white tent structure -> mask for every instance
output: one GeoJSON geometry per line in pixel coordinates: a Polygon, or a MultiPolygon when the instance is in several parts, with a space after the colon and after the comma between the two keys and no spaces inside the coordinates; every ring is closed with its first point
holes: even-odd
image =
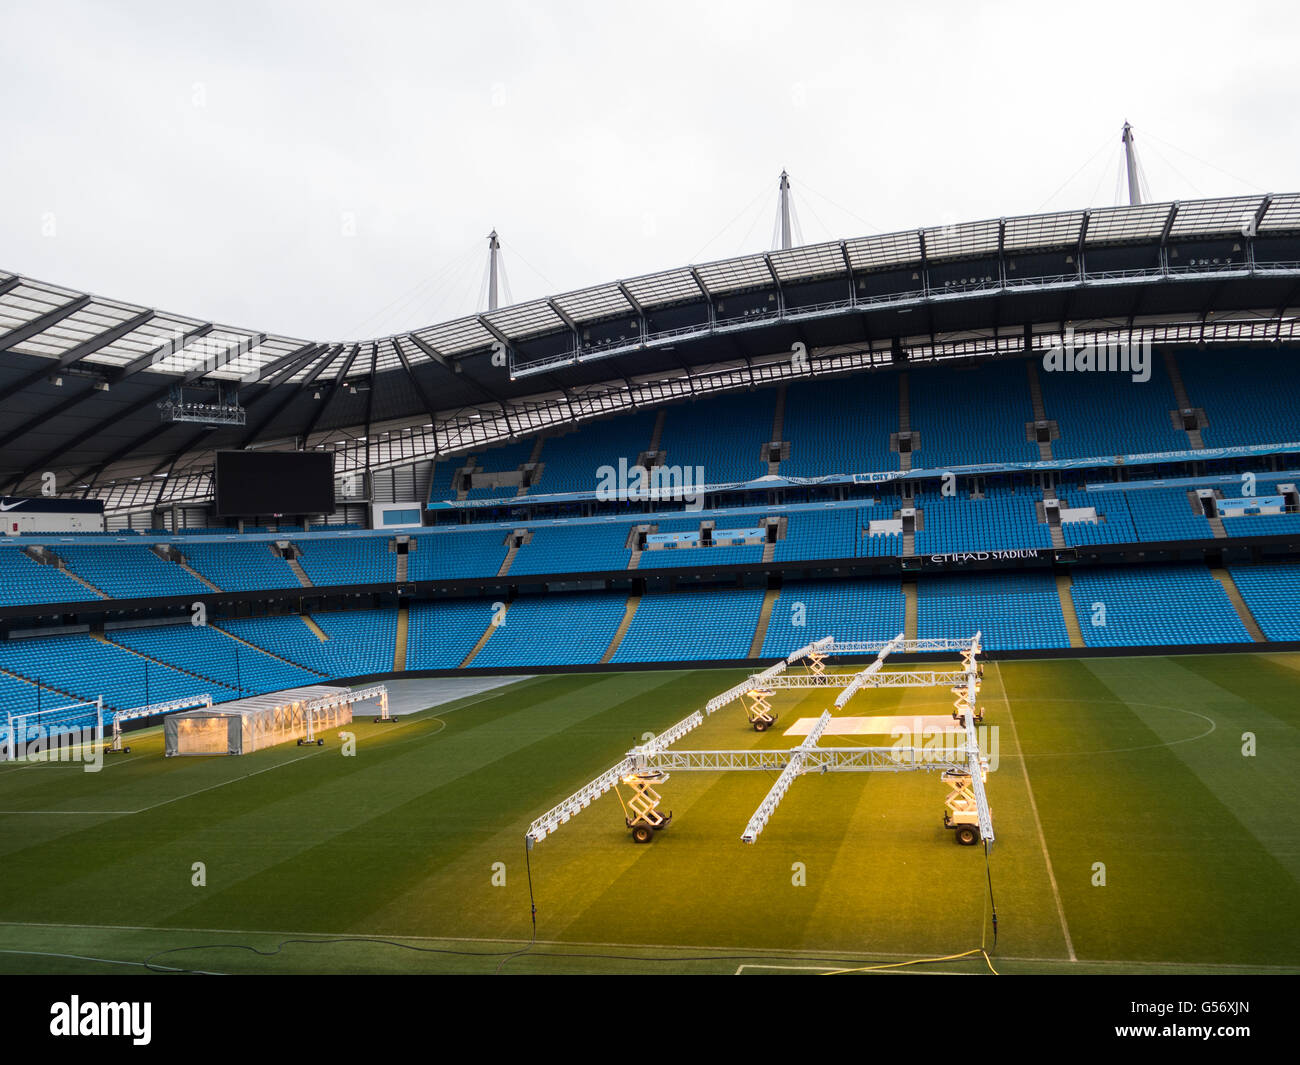
{"type": "Polygon", "coordinates": [[[353,720],[353,704],[377,697],[386,705],[386,690],[382,686],[356,691],[347,688],[317,685],[250,697],[169,715],[164,721],[165,751],[167,756],[184,755],[243,754],[293,740],[318,743],[315,733],[348,724],[353,720]]]}

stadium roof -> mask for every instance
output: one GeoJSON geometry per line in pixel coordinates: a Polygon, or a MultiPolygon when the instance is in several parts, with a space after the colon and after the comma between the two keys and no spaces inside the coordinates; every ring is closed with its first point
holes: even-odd
{"type": "MultiPolygon", "coordinates": [[[[510,432],[526,433],[544,424],[517,414],[593,389],[657,379],[686,381],[666,395],[692,395],[699,367],[742,364],[750,368],[799,341],[816,350],[856,345],[932,356],[953,342],[970,354],[969,338],[1010,338],[1023,351],[1023,329],[1095,322],[1114,329],[1149,321],[1202,323],[1230,311],[1275,324],[1271,339],[1283,338],[1280,321],[1296,302],[1300,263],[1300,192],[1041,214],[903,231],[748,255],[607,283],[374,340],[329,342],[267,334],[83,293],[0,270],[0,490],[31,491],[42,471],[57,470],[61,488],[100,485],[119,476],[159,476],[217,448],[364,443],[378,427],[459,425],[501,415],[510,432]],[[188,398],[215,405],[216,388],[238,393],[247,421],[240,426],[166,422],[159,407],[184,387],[188,398]]],[[[463,451],[478,438],[457,429],[434,444],[436,452],[463,451]]]]}

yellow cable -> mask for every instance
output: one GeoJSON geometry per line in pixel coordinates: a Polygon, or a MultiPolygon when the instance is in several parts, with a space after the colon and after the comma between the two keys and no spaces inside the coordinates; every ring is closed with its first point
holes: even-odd
{"type": "Polygon", "coordinates": [[[990,971],[995,975],[999,975],[992,965],[990,957],[983,948],[977,948],[966,952],[940,957],[915,959],[910,961],[831,971],[820,975],[842,975],[885,970],[910,966],[919,964],[941,962],[956,960],[977,954],[982,955],[990,971]]]}

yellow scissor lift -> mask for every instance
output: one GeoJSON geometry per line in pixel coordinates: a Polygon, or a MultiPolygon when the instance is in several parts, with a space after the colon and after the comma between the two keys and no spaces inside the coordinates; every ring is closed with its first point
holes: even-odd
{"type": "MultiPolygon", "coordinates": [[[[954,831],[957,843],[964,845],[973,845],[981,839],[977,802],[970,773],[964,770],[948,769],[940,777],[951,789],[945,799],[944,827],[954,831]]],[[[980,758],[981,780],[987,782],[987,758],[980,758]]]]}
{"type": "Polygon", "coordinates": [[[807,650],[806,656],[808,661],[808,670],[814,676],[819,678],[825,676],[825,670],[824,661],[827,656],[825,652],[815,648],[807,650]]]}
{"type": "MultiPolygon", "coordinates": [[[[967,685],[954,686],[951,690],[956,697],[953,704],[952,718],[964,727],[966,723],[966,714],[971,713],[976,724],[982,723],[984,715],[983,708],[975,704],[972,699],[972,686],[969,681],[967,685]]],[[[977,662],[978,649],[966,649],[961,652],[963,663],[963,671],[969,677],[973,675],[973,693],[977,697],[982,685],[983,666],[977,662]]]]}
{"type": "Polygon", "coordinates": [[[651,841],[654,833],[667,827],[673,817],[671,811],[666,815],[659,812],[658,807],[662,798],[652,785],[668,780],[668,774],[659,770],[625,775],[620,782],[629,788],[631,793],[628,799],[624,799],[622,789],[616,786],[616,791],[625,811],[625,820],[636,843],[647,843],[651,841]]]}
{"type": "Polygon", "coordinates": [[[777,715],[773,710],[769,701],[773,693],[773,689],[763,688],[755,688],[745,693],[749,703],[746,709],[750,722],[756,732],[761,732],[775,724],[777,715]]]}

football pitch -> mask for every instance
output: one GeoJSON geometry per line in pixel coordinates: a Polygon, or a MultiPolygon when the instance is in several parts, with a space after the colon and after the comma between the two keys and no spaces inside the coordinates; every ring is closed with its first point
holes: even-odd
{"type": "MultiPolygon", "coordinates": [[[[384,724],[354,721],[355,754],[332,732],[323,747],[283,746],[240,757],[163,758],[160,729],[129,734],[131,754],[109,756],[96,774],[75,763],[0,763],[0,971],[15,973],[267,972],[664,973],[811,974],[863,969],[919,973],[1300,972],[1300,821],[1288,803],[1300,757],[1300,654],[1241,654],[987,663],[981,700],[996,759],[986,785],[998,839],[991,852],[957,845],[942,824],[944,787],[936,772],[808,775],[796,781],[755,845],[741,843],[741,831],[777,776],[776,772],[674,773],[659,789],[674,820],[650,845],[634,845],[612,792],[526,853],[523,836],[532,820],[617,761],[646,734],[671,725],[749,673],[735,669],[536,677],[384,724]],[[994,946],[989,885],[999,922],[994,946]]],[[[785,729],[828,708],[835,695],[819,689],[777,692],[778,726],[756,734],[735,702],[676,744],[683,749],[792,748],[785,729]]],[[[946,690],[884,689],[858,693],[844,714],[936,715],[951,710],[946,690]]],[[[889,738],[855,736],[825,745],[889,744],[889,738]]]]}

